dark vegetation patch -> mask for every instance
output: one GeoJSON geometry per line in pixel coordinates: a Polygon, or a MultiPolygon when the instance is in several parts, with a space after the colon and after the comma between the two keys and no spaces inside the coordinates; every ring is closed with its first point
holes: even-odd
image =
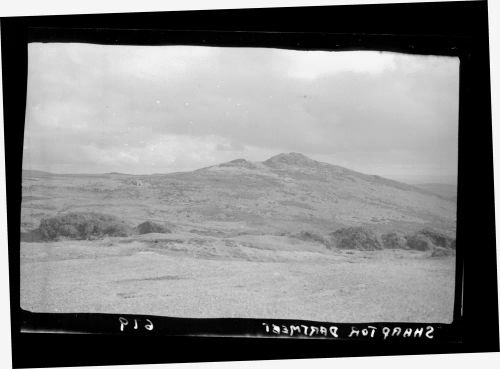
{"type": "Polygon", "coordinates": [[[390,242],[396,238],[392,233],[381,235],[385,248],[404,248],[421,251],[434,250],[439,250],[435,253],[443,253],[438,249],[444,249],[448,250],[455,249],[456,240],[450,237],[441,232],[427,228],[421,230],[409,235],[404,236],[400,235],[397,242],[390,242]],[[399,243],[401,247],[394,247],[399,243]]]}
{"type": "MultiPolygon", "coordinates": [[[[427,228],[418,231],[411,234],[405,234],[401,232],[390,232],[382,234],[378,234],[366,227],[358,226],[341,228],[325,236],[309,230],[295,233],[282,233],[281,235],[298,239],[303,241],[320,243],[329,249],[358,250],[407,249],[422,251],[431,251],[430,256],[435,257],[455,255],[456,241],[442,232],[427,228]]],[[[101,239],[105,237],[125,237],[137,234],[160,233],[172,233],[172,225],[160,224],[150,221],[146,221],[135,227],[131,227],[123,220],[115,216],[92,212],[71,212],[42,219],[39,228],[28,232],[21,232],[21,242],[33,242],[54,241],[66,239],[85,240],[101,239]]],[[[154,248],[160,248],[168,245],[181,244],[204,245],[207,241],[202,238],[187,241],[178,239],[152,240],[148,243],[154,248]]],[[[214,230],[193,230],[192,233],[204,236],[225,237],[229,236],[225,232],[214,230]]],[[[252,243],[232,243],[228,241],[225,245],[229,247],[238,245],[252,247],[252,243]]]]}
{"type": "Polygon", "coordinates": [[[346,228],[342,228],[334,232],[330,233],[331,241],[330,247],[334,246],[340,249],[372,250],[377,250],[382,249],[382,246],[374,232],[363,227],[350,227],[346,228]]]}
{"type": "Polygon", "coordinates": [[[436,247],[432,250],[431,257],[444,257],[452,255],[455,255],[455,250],[448,248],[438,247],[436,247]]]}
{"type": "Polygon", "coordinates": [[[187,279],[176,275],[164,275],[162,276],[141,278],[129,279],[117,281],[118,283],[131,282],[154,281],[158,281],[175,280],[180,280],[187,279]]]}
{"type": "Polygon", "coordinates": [[[433,244],[439,247],[446,248],[455,248],[455,243],[453,239],[442,233],[428,228],[426,228],[418,232],[420,234],[425,236],[431,240],[433,244]]]}
{"type": "Polygon", "coordinates": [[[146,221],[140,224],[136,227],[132,227],[123,220],[115,216],[106,214],[91,212],[70,212],[64,214],[42,219],[40,223],[39,228],[28,232],[21,232],[21,241],[30,242],[55,241],[63,239],[90,240],[101,239],[105,237],[125,237],[137,234],[160,233],[171,233],[171,227],[164,224],[160,224],[150,221],[146,221]]]}
{"type": "Polygon", "coordinates": [[[313,241],[311,242],[316,242],[329,246],[330,244],[327,239],[320,235],[311,231],[302,231],[298,233],[291,235],[292,237],[308,242],[313,241]]]}
{"type": "Polygon", "coordinates": [[[146,221],[136,226],[136,230],[139,234],[158,233],[171,233],[171,230],[169,229],[164,225],[152,222],[153,221],[146,221]]]}
{"type": "Polygon", "coordinates": [[[382,235],[381,238],[383,247],[387,249],[406,249],[408,248],[407,241],[405,237],[402,233],[398,232],[390,232],[382,235]]]}
{"type": "Polygon", "coordinates": [[[419,233],[415,233],[407,237],[407,245],[409,249],[421,251],[425,251],[429,250],[433,248],[433,244],[430,238],[429,238],[424,235],[419,233]]]}
{"type": "Polygon", "coordinates": [[[346,228],[341,228],[330,234],[330,243],[325,243],[328,248],[333,248],[353,250],[366,250],[393,249],[406,249],[422,251],[432,251],[432,256],[446,256],[453,255],[456,243],[455,240],[441,232],[426,228],[411,234],[405,234],[397,231],[385,233],[379,236],[374,232],[364,227],[348,227],[346,228]]]}
{"type": "Polygon", "coordinates": [[[147,240],[146,242],[152,247],[162,247],[166,245],[178,244],[182,244],[186,242],[185,241],[181,239],[156,239],[154,240],[147,240]]]}
{"type": "Polygon", "coordinates": [[[123,220],[111,215],[89,212],[73,212],[42,219],[38,230],[43,240],[57,240],[63,238],[85,240],[102,238],[106,236],[117,237],[124,237],[133,234],[133,231],[123,220]]]}
{"type": "MultiPolygon", "coordinates": [[[[407,244],[408,248],[421,251],[441,249],[447,249],[451,250],[456,248],[456,240],[448,236],[441,232],[429,228],[425,228],[413,234],[406,237],[407,244]]],[[[438,254],[440,251],[437,251],[438,254]]]]}

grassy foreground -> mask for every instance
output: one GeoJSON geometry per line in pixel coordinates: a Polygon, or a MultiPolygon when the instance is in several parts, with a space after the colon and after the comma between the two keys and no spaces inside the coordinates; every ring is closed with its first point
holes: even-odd
{"type": "Polygon", "coordinates": [[[329,250],[320,244],[287,237],[256,235],[249,235],[227,238],[195,237],[187,233],[151,234],[91,241],[67,241],[21,244],[21,307],[27,310],[41,312],[84,312],[146,314],[168,316],[202,318],[220,317],[301,319],[336,322],[398,321],[405,322],[451,322],[453,311],[455,268],[455,257],[431,257],[429,252],[409,250],[386,250],[370,251],[348,250],[329,250]]]}

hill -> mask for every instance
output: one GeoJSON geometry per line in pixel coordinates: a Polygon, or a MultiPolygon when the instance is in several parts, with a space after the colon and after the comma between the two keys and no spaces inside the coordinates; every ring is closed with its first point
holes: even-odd
{"type": "Polygon", "coordinates": [[[309,231],[327,233],[349,226],[363,226],[376,231],[410,231],[430,227],[450,235],[455,232],[455,202],[424,189],[377,176],[369,175],[338,166],[316,161],[298,153],[288,153],[274,156],[262,162],[252,162],[240,159],[189,172],[147,175],[108,174],[96,175],[52,175],[30,171],[28,176],[23,173],[22,229],[27,230],[35,229],[43,218],[61,213],[78,211],[99,212],[118,216],[131,223],[138,224],[145,221],[169,222],[184,231],[212,234],[277,234],[285,232],[309,231]]]}

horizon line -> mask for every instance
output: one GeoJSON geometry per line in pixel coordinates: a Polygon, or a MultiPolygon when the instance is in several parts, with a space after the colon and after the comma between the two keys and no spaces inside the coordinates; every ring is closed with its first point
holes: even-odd
{"type": "Polygon", "coordinates": [[[196,169],[167,172],[157,172],[136,174],[116,171],[102,172],[55,172],[38,169],[26,169],[22,166],[22,171],[29,171],[45,173],[51,175],[80,175],[84,176],[109,175],[143,176],[160,175],[166,175],[180,173],[187,173],[209,168],[232,162],[238,160],[244,160],[251,163],[262,163],[278,156],[283,155],[297,154],[313,161],[339,167],[348,170],[366,175],[377,176],[383,178],[410,185],[421,184],[421,185],[428,184],[440,184],[457,186],[457,181],[421,181],[411,181],[396,179],[389,177],[376,174],[371,174],[355,170],[335,164],[319,161],[311,158],[301,153],[293,152],[281,152],[281,153],[274,155],[267,159],[262,161],[251,161],[241,157],[220,163],[202,167],[196,169]]]}

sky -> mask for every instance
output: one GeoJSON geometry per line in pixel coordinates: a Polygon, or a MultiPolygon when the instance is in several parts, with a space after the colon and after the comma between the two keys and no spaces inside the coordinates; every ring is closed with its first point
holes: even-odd
{"type": "Polygon", "coordinates": [[[459,60],[452,57],[425,56],[373,51],[303,51],[257,48],[228,48],[193,46],[126,46],[65,43],[30,43],[28,49],[28,84],[23,168],[62,173],[92,173],[121,172],[135,174],[165,173],[192,170],[240,158],[259,162],[282,152],[299,152],[317,160],[409,183],[457,183],[459,60]]]}

